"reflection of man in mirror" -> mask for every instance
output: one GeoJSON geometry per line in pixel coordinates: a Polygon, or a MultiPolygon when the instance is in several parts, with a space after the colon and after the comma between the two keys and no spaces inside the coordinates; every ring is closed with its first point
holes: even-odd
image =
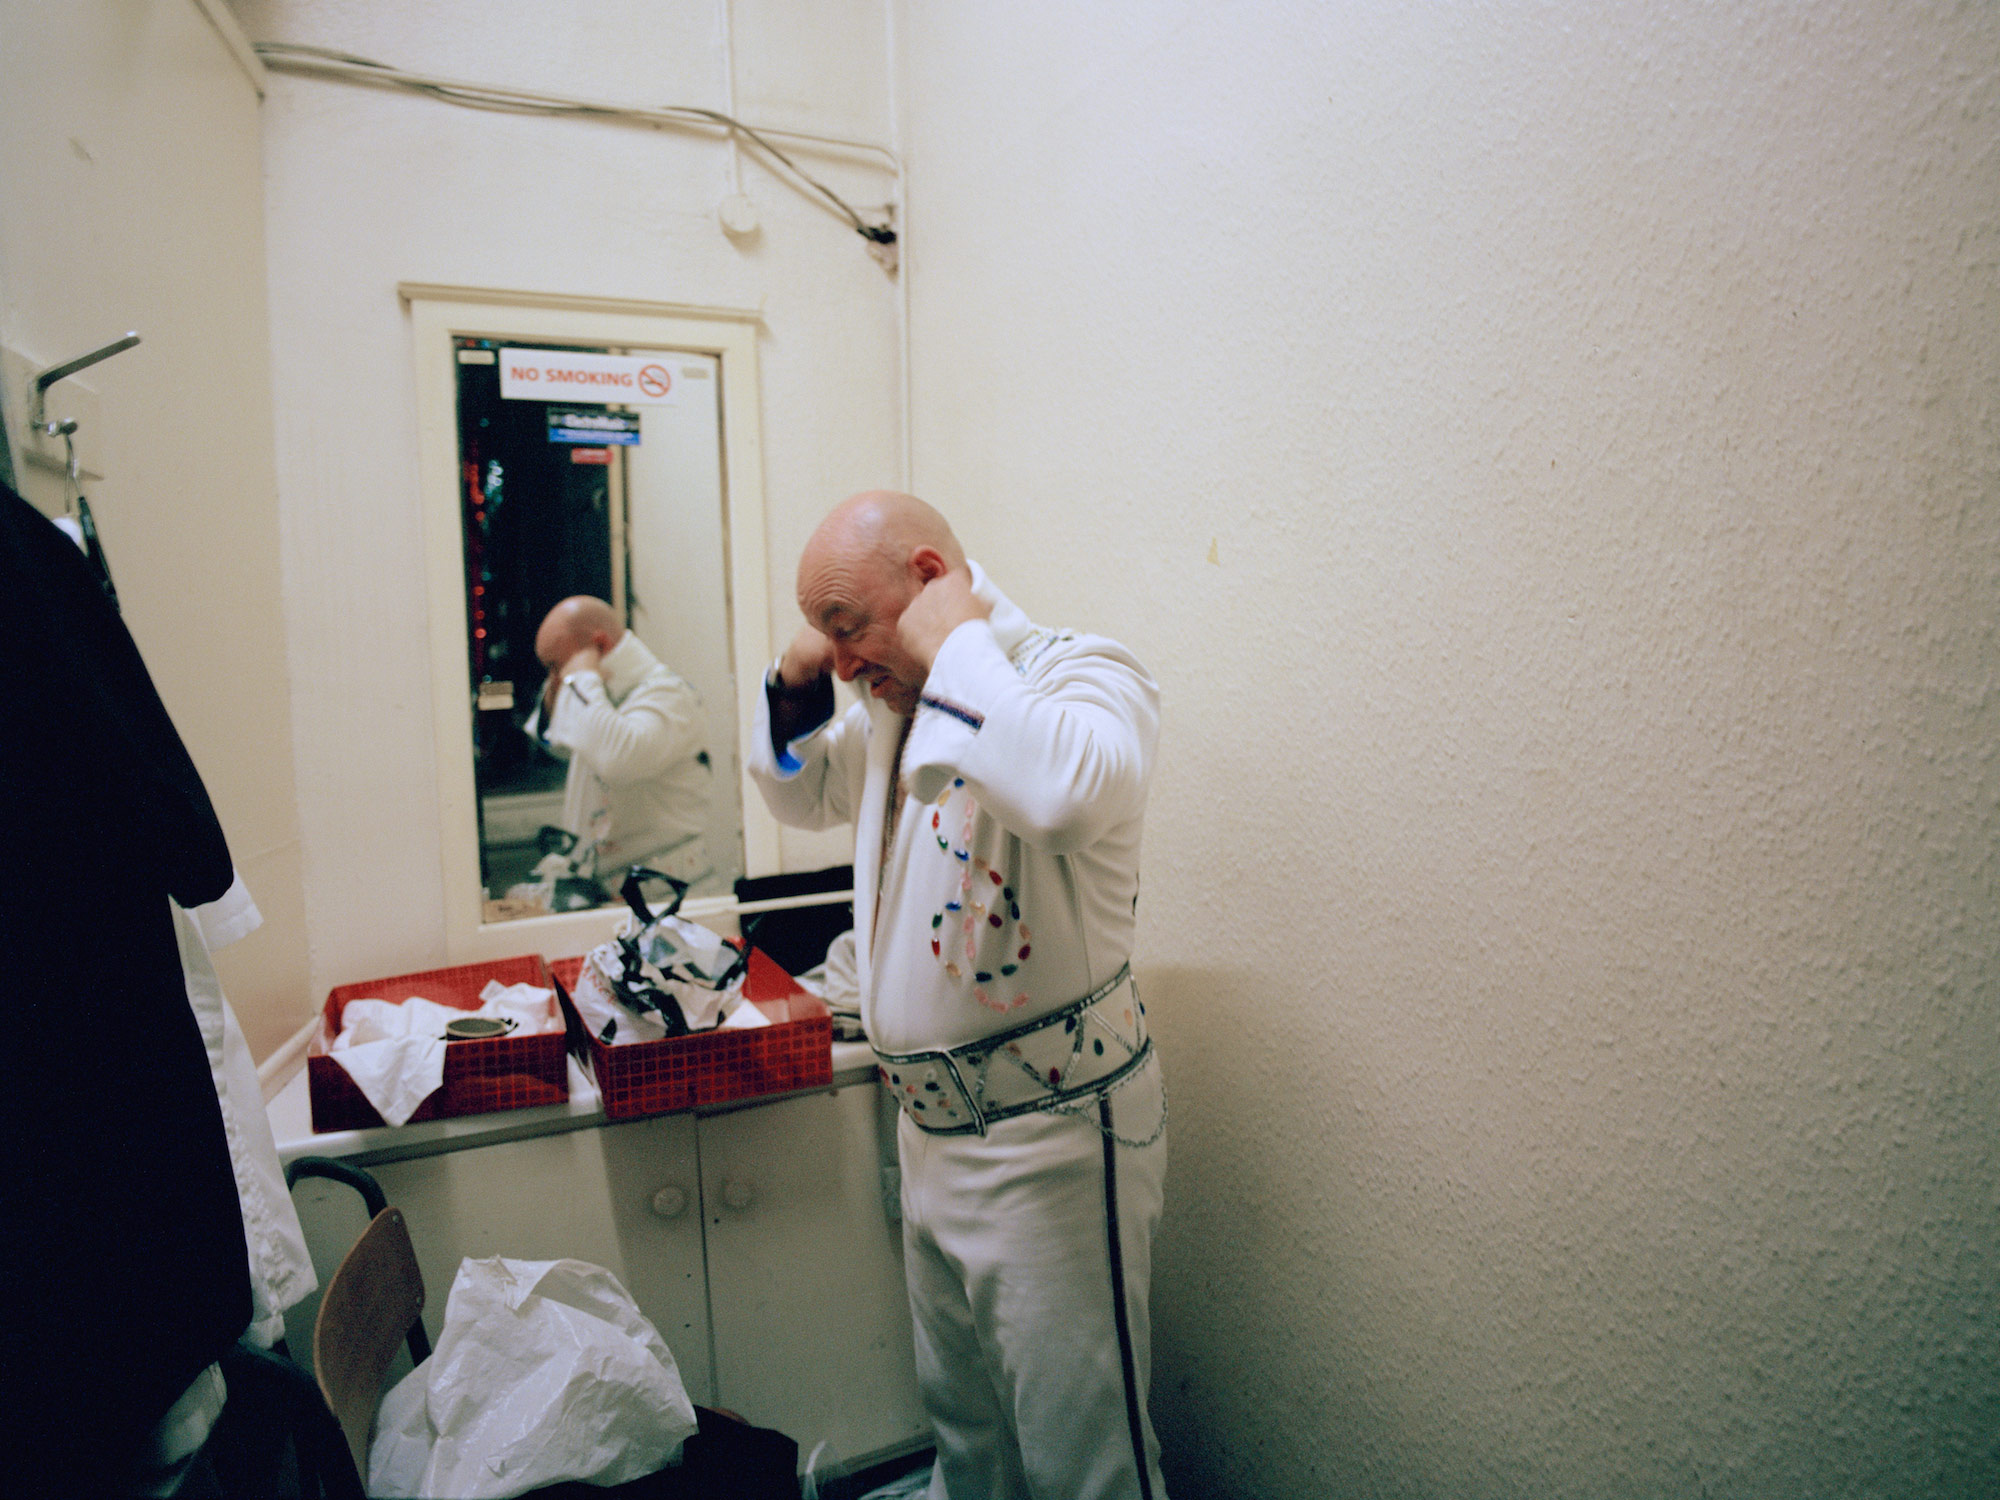
{"type": "Polygon", "coordinates": [[[549,673],[542,698],[525,729],[539,744],[568,763],[562,826],[578,840],[566,858],[570,869],[615,889],[626,867],[641,863],[694,884],[712,872],[702,836],[712,791],[702,705],[694,689],[653,655],[602,599],[576,595],[557,604],[539,626],[534,650],[549,673]]]}
{"type": "Polygon", "coordinates": [[[908,495],[870,492],[843,502],[812,535],[798,568],[798,599],[808,621],[769,674],[750,766],[774,815],[797,827],[855,824],[855,931],[863,1023],[898,1105],[904,1242],[920,1381],[937,1440],[939,1493],[961,1500],[1027,1496],[1164,1497],[1147,1409],[1150,1250],[1162,1203],[1166,1098],[1131,975],[1141,824],[1158,732],[1158,690],[1143,666],[1113,640],[1038,627],[994,587],[935,510],[908,495]],[[866,699],[836,714],[831,677],[867,683],[866,699]]]}

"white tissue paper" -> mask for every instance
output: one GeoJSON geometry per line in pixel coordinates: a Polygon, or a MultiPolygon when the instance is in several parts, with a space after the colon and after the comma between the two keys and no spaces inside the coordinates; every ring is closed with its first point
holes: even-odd
{"type": "Polygon", "coordinates": [[[833,938],[821,964],[796,977],[799,986],[822,999],[830,1010],[858,1015],[860,1010],[860,992],[855,932],[851,928],[833,938]]]}
{"type": "Polygon", "coordinates": [[[745,1000],[735,1006],[720,1024],[719,1029],[747,1029],[766,1026],[772,1024],[755,1002],[745,1000]]]}
{"type": "Polygon", "coordinates": [[[341,1065],[388,1125],[403,1125],[428,1096],[442,1086],[446,1049],[445,1026],[450,1021],[476,1015],[514,1021],[510,1036],[560,1029],[560,1021],[550,1018],[552,991],[523,984],[502,987],[495,981],[487,984],[477,1010],[448,1006],[414,995],[397,1004],[377,998],[352,999],[342,1009],[342,1028],[329,1047],[329,1055],[341,1065]]]}
{"type": "Polygon", "coordinates": [[[497,1258],[463,1260],[452,1287],[434,1355],[397,1384],[383,1400],[369,1454],[367,1492],[372,1496],[506,1497],[571,1479],[612,1486],[651,1474],[673,1462],[698,1424],[672,1352],[610,1271],[576,1260],[525,1261],[497,1258]]]}
{"type": "Polygon", "coordinates": [[[503,987],[498,981],[489,981],[479,995],[482,1002],[479,1011],[470,1013],[512,1020],[517,1024],[510,1035],[531,1035],[547,1030],[561,1030],[560,1019],[551,1017],[550,1005],[554,991],[523,983],[503,987]]]}

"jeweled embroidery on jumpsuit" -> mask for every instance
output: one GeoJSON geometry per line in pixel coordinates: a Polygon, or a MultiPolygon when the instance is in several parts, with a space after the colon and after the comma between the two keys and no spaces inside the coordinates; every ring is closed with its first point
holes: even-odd
{"type": "Polygon", "coordinates": [[[941,852],[960,867],[957,894],[932,915],[931,949],[952,980],[972,976],[974,1001],[1002,1014],[1027,1006],[1029,998],[1018,976],[1032,954],[1032,935],[1008,875],[971,850],[978,809],[962,778],[956,778],[939,796],[930,814],[930,830],[941,852]],[[946,830],[955,802],[963,802],[954,839],[946,830]]]}

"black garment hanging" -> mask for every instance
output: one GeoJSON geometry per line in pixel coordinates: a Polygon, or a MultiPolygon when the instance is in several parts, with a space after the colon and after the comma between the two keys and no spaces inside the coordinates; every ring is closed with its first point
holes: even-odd
{"type": "Polygon", "coordinates": [[[187,999],[168,897],[189,908],[220,898],[233,882],[230,854],[202,782],[98,576],[71,540],[9,489],[0,488],[0,636],[10,653],[10,716],[0,735],[0,971],[10,992],[0,1054],[0,1273],[7,1289],[0,1327],[9,1494],[117,1492],[136,1446],[202,1368],[219,1357],[248,1325],[251,1303],[240,1204],[207,1054],[187,999]]]}
{"type": "Polygon", "coordinates": [[[83,538],[85,559],[114,610],[121,609],[105,555],[87,499],[79,493],[76,500],[78,524],[83,538]]]}
{"type": "MultiPolygon", "coordinates": [[[[74,503],[76,513],[73,519],[65,518],[74,529],[74,536],[100,586],[115,610],[120,608],[116,591],[88,500],[82,491],[80,466],[74,443],[76,421],[65,421],[50,426],[46,431],[62,436],[66,452],[67,494],[74,503]]],[[[11,490],[13,482],[10,464],[0,476],[0,485],[11,490]]],[[[128,337],[137,342],[135,335],[128,337]]],[[[3,451],[0,458],[8,457],[3,451]]]]}

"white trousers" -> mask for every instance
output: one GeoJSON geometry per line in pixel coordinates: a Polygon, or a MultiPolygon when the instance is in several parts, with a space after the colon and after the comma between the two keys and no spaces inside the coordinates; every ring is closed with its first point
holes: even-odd
{"type": "MultiPolygon", "coordinates": [[[[899,1122],[905,1254],[919,1381],[938,1447],[930,1500],[1167,1500],[1146,1402],[1150,1363],[1149,1287],[1151,1248],[1162,1205],[1166,1152],[1165,1132],[1143,1148],[1106,1142],[1095,1102],[1083,1115],[1030,1114],[995,1123],[985,1137],[928,1135],[904,1117],[899,1122]]],[[[1109,1098],[1114,1131],[1129,1140],[1146,1140],[1160,1126],[1163,1102],[1157,1058],[1109,1098]]]]}

